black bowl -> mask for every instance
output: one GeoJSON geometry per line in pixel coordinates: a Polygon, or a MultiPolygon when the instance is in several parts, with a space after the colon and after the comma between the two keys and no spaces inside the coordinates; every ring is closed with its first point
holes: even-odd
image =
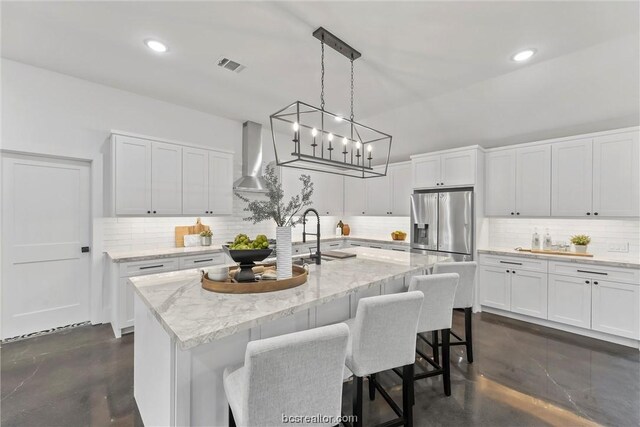
{"type": "Polygon", "coordinates": [[[254,249],[238,250],[230,249],[228,245],[222,245],[223,249],[227,252],[232,259],[240,264],[240,269],[236,272],[235,279],[239,282],[250,282],[255,281],[255,276],[252,270],[256,262],[262,261],[272,253],[272,249],[254,249]]]}

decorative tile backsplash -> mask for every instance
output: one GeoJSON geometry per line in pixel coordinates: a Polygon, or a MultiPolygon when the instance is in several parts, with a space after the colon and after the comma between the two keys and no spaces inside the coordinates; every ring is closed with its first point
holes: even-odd
{"type": "Polygon", "coordinates": [[[568,243],[571,235],[580,234],[588,234],[591,238],[591,243],[588,250],[593,254],[610,257],[625,257],[640,256],[640,221],[636,219],[570,219],[548,218],[489,218],[489,246],[494,247],[514,248],[519,246],[527,248],[531,247],[531,238],[536,226],[539,234],[544,235],[548,227],[553,241],[564,241],[568,243]],[[629,253],[611,252],[607,249],[612,245],[624,245],[627,242],[629,246],[629,253]]]}

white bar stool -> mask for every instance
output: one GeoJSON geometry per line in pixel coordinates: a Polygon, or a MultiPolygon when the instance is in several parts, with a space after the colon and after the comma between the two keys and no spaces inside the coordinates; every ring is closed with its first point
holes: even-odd
{"type": "Polygon", "coordinates": [[[355,417],[354,426],[359,427],[365,425],[363,418],[363,377],[369,376],[370,386],[376,388],[399,417],[382,425],[389,426],[403,425],[413,426],[413,379],[418,321],[424,296],[421,292],[406,292],[408,293],[393,294],[363,298],[359,300],[355,318],[349,319],[346,323],[350,330],[350,337],[347,349],[346,366],[354,373],[353,413],[355,417]],[[402,366],[402,379],[403,399],[402,410],[389,395],[375,380],[375,374],[380,372],[402,366]]]}
{"type": "Polygon", "coordinates": [[[320,415],[333,418],[332,422],[320,420],[312,425],[336,425],[341,413],[343,377],[347,345],[349,338],[349,328],[343,324],[337,324],[265,339],[249,342],[246,349],[244,366],[232,371],[225,369],[223,377],[224,388],[229,404],[229,426],[269,426],[310,424],[284,417],[314,417],[320,415]]]}
{"type": "MultiPolygon", "coordinates": [[[[454,262],[440,263],[436,264],[433,270],[433,274],[446,273],[456,273],[460,276],[454,302],[453,308],[464,312],[465,328],[465,334],[463,339],[453,331],[449,332],[458,340],[450,343],[450,346],[465,345],[466,349],[468,363],[473,363],[472,311],[474,300],[475,283],[477,264],[474,260],[466,262],[454,262]]],[[[439,345],[436,332],[433,340],[436,347],[439,345]]]]}

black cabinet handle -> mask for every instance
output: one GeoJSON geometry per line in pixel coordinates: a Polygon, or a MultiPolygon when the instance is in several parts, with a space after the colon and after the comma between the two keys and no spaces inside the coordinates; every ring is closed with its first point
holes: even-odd
{"type": "Polygon", "coordinates": [[[152,213],[150,212],[152,211],[147,211],[148,214],[152,213]]]}
{"type": "Polygon", "coordinates": [[[213,261],[213,259],[202,259],[200,260],[195,260],[192,262],[196,263],[207,262],[213,261]]]}
{"type": "Polygon", "coordinates": [[[511,215],[514,215],[514,212],[511,212],[511,215]]]}
{"type": "Polygon", "coordinates": [[[593,282],[594,285],[598,285],[598,282],[596,281],[593,282]]]}
{"type": "Polygon", "coordinates": [[[153,213],[156,214],[157,213],[154,209],[153,213]]]}
{"type": "Polygon", "coordinates": [[[155,265],[139,267],[140,270],[144,270],[147,269],[163,267],[164,265],[160,264],[162,265],[155,265]]]}
{"type": "Polygon", "coordinates": [[[594,215],[598,215],[598,212],[594,212],[594,215]]]}
{"type": "Polygon", "coordinates": [[[589,280],[585,280],[585,283],[588,284],[591,282],[589,280]]]}
{"type": "Polygon", "coordinates": [[[512,273],[515,274],[516,274],[516,271],[512,270],[512,273]]]}
{"type": "Polygon", "coordinates": [[[587,211],[586,215],[590,215],[592,213],[588,212],[587,211]]]}
{"type": "Polygon", "coordinates": [[[510,270],[506,270],[507,273],[510,273],[510,270]]]}
{"type": "Polygon", "coordinates": [[[519,211],[518,213],[517,211],[516,215],[520,215],[519,211]]]}
{"type": "Polygon", "coordinates": [[[593,274],[604,275],[608,275],[608,273],[604,272],[596,272],[594,271],[580,270],[578,268],[577,272],[584,273],[593,274]]]}
{"type": "Polygon", "coordinates": [[[405,251],[404,249],[392,248],[393,251],[400,251],[405,252],[405,251]]]}
{"type": "Polygon", "coordinates": [[[503,261],[499,261],[500,263],[514,265],[522,265],[522,263],[517,262],[503,261]]]}

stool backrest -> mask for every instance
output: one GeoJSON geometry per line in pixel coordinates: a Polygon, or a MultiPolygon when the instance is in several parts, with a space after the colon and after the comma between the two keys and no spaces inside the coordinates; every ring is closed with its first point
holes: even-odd
{"type": "Polygon", "coordinates": [[[359,300],[356,314],[351,333],[352,346],[349,366],[355,375],[362,376],[414,363],[415,359],[417,324],[424,296],[421,292],[408,292],[363,298],[359,300]]]}
{"type": "Polygon", "coordinates": [[[425,332],[451,328],[452,322],[452,315],[453,305],[459,278],[458,273],[448,273],[446,274],[435,274],[412,277],[408,290],[411,291],[421,291],[424,295],[424,299],[418,325],[418,332],[425,332]]]}
{"type": "Polygon", "coordinates": [[[341,323],[256,341],[249,342],[245,353],[246,391],[242,407],[245,412],[241,418],[249,426],[270,426],[283,424],[283,416],[311,416],[319,414],[338,417],[341,413],[343,373],[349,332],[349,328],[341,323]]]}
{"type": "Polygon", "coordinates": [[[444,273],[458,273],[460,276],[454,302],[454,308],[467,308],[472,307],[474,303],[475,281],[477,267],[477,263],[474,261],[469,261],[467,262],[448,262],[436,264],[433,270],[433,274],[444,273]]]}

